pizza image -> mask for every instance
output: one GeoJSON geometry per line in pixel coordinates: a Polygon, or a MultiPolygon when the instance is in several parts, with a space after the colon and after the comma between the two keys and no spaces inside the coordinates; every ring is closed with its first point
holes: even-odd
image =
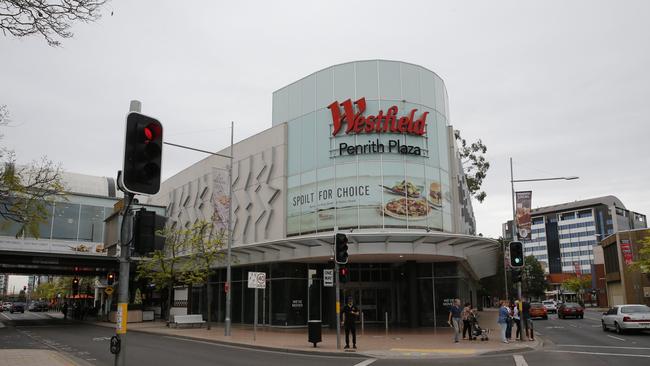
{"type": "Polygon", "coordinates": [[[422,219],[426,218],[430,211],[429,205],[425,199],[421,198],[407,198],[405,197],[392,200],[385,204],[384,211],[388,215],[397,218],[406,219],[407,217],[410,219],[422,219]]]}

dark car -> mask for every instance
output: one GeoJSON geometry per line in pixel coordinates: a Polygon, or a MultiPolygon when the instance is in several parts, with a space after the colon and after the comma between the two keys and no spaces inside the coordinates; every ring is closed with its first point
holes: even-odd
{"type": "Polygon", "coordinates": [[[46,302],[42,301],[34,301],[29,305],[28,310],[32,312],[48,311],[48,306],[46,302]]]}
{"type": "Polygon", "coordinates": [[[24,313],[25,309],[25,304],[23,303],[18,302],[14,302],[11,307],[10,312],[12,314],[16,312],[24,313]]]}
{"type": "Polygon", "coordinates": [[[557,312],[560,319],[565,319],[569,316],[582,319],[584,315],[584,311],[583,307],[576,303],[562,303],[558,308],[557,312]]]}

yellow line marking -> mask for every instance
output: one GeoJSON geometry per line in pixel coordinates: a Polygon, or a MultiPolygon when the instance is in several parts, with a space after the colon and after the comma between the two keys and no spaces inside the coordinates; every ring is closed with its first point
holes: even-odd
{"type": "Polygon", "coordinates": [[[402,352],[407,352],[430,353],[443,353],[464,354],[473,354],[477,351],[470,349],[416,349],[398,348],[394,348],[389,351],[402,352]]]}

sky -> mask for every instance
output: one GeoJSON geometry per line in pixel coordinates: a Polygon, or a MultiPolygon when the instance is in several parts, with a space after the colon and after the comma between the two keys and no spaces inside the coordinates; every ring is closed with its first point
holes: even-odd
{"type": "MultiPolygon", "coordinates": [[[[501,236],[501,224],[512,217],[509,157],[514,159],[514,179],[579,176],[579,180],[516,184],[516,190],[533,190],[533,208],[605,195],[615,195],[631,210],[650,215],[650,197],[647,185],[650,180],[650,40],[650,1],[633,1],[309,1],[205,2],[195,1],[110,1],[98,22],[73,25],[74,38],[62,40],[62,47],[49,47],[42,37],[15,38],[0,35],[0,104],[8,105],[12,121],[0,144],[15,150],[19,162],[27,162],[45,155],[71,172],[112,177],[121,168],[125,118],[131,98],[143,101],[142,112],[163,121],[167,141],[215,151],[228,146],[230,121],[235,121],[235,142],[271,127],[272,92],[318,70],[339,63],[363,59],[389,59],[415,63],[436,72],[445,82],[449,94],[450,122],[468,140],[480,139],[489,147],[486,156],[491,166],[482,188],[488,193],[484,203],[473,202],[478,232],[491,237],[501,236]]],[[[203,158],[203,154],[165,147],[162,176],[168,177],[203,158]]]]}

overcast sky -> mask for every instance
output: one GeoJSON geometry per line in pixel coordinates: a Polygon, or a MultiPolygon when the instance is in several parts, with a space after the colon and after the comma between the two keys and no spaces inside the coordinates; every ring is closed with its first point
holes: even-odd
{"type": "MultiPolygon", "coordinates": [[[[614,194],[630,209],[650,215],[650,145],[650,1],[401,1],[261,1],[257,2],[141,1],[111,1],[97,23],[74,25],[75,38],[63,40],[62,47],[52,48],[39,36],[20,39],[0,36],[0,103],[9,106],[14,126],[4,129],[4,145],[15,150],[22,163],[46,155],[72,172],[113,177],[121,166],[125,114],[131,98],[143,101],[143,112],[157,117],[164,123],[167,141],[215,150],[228,145],[230,120],[235,121],[235,141],[271,127],[272,92],[315,71],[334,64],[361,59],[391,59],[415,63],[436,72],[445,81],[449,95],[451,124],[470,140],[481,138],[488,147],[487,157],[492,165],[483,187],[488,195],[483,204],[474,204],[479,233],[497,238],[501,233],[501,223],[512,217],[508,157],[514,157],[515,179],[576,175],[580,180],[516,185],[518,190],[533,190],[533,207],[614,194]]],[[[162,172],[166,178],[202,158],[202,154],[166,147],[162,172]]]]}

